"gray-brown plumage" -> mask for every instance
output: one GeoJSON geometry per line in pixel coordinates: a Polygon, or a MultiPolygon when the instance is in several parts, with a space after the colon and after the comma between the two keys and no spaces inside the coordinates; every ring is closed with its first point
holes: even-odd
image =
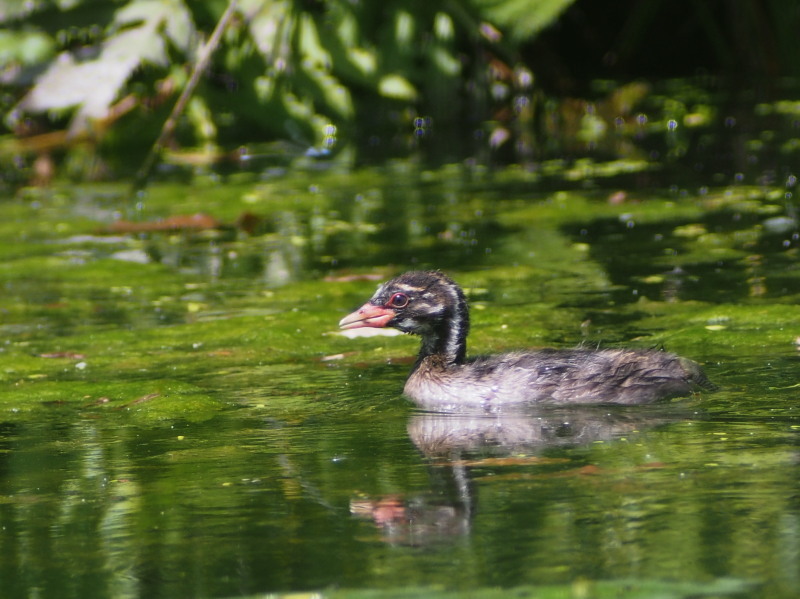
{"type": "Polygon", "coordinates": [[[713,388],[699,366],[690,360],[671,353],[655,350],[609,349],[551,349],[508,353],[466,360],[466,339],[469,329],[468,306],[462,290],[448,277],[439,271],[411,271],[383,284],[366,304],[340,321],[342,329],[390,326],[422,337],[419,356],[405,384],[404,393],[423,409],[438,411],[481,410],[496,411],[505,407],[539,403],[574,404],[595,404],[600,403],[633,404],[648,403],[666,398],[690,394],[695,387],[713,388]]]}

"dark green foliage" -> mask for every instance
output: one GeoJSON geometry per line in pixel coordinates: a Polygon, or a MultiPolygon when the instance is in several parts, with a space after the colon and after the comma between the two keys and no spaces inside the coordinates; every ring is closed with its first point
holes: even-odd
{"type": "MultiPolygon", "coordinates": [[[[464,124],[473,129],[486,119],[486,49],[512,58],[514,43],[482,36],[486,21],[496,16],[498,26],[508,25],[516,39],[546,25],[574,0],[544,0],[541,11],[525,10],[521,21],[519,2],[469,4],[391,1],[377,4],[332,0],[320,2],[242,0],[216,52],[203,86],[197,90],[176,134],[182,145],[229,145],[277,139],[292,140],[300,153],[311,147],[315,155],[336,153],[354,140],[380,139],[381,154],[406,153],[434,128],[441,142],[454,134],[468,139],[464,124]],[[471,111],[472,121],[463,122],[471,111]]],[[[14,92],[3,99],[7,125],[19,134],[35,133],[53,127],[68,127],[69,137],[29,141],[17,147],[8,140],[4,154],[37,153],[66,149],[76,156],[75,144],[83,140],[101,144],[120,161],[134,162],[155,138],[157,130],[226,4],[217,1],[139,0],[112,3],[83,0],[63,8],[55,2],[12,3],[0,17],[0,53],[7,61],[5,81],[14,92]]]]}

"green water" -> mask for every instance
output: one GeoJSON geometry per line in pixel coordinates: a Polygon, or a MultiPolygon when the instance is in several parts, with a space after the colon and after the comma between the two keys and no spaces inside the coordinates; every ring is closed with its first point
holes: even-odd
{"type": "Polygon", "coordinates": [[[113,185],[26,192],[0,206],[0,597],[225,597],[289,591],[364,596],[444,595],[501,596],[505,588],[524,596],[732,596],[794,597],[800,585],[799,381],[800,279],[797,226],[791,200],[792,182],[685,189],[636,186],[634,175],[571,177],[555,191],[523,172],[446,168],[433,173],[400,166],[348,174],[314,171],[270,179],[157,186],[128,206],[113,185]],[[416,413],[400,393],[418,341],[407,337],[344,338],[335,329],[339,319],[370,296],[378,282],[408,268],[444,268],[466,288],[473,310],[472,354],[533,346],[618,345],[666,348],[701,362],[721,390],[657,406],[538,411],[500,419],[443,417],[416,413]],[[203,211],[232,226],[198,233],[107,234],[102,230],[118,217],[140,221],[203,211]],[[231,225],[246,211],[264,218],[252,236],[231,225]]]}

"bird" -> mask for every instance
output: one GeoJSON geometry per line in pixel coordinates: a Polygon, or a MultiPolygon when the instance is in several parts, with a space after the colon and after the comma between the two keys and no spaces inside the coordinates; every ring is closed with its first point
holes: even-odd
{"type": "Polygon", "coordinates": [[[409,271],[383,283],[365,304],[341,320],[339,325],[342,330],[370,327],[390,327],[421,337],[419,355],[405,383],[404,394],[422,410],[438,412],[474,412],[495,413],[511,408],[543,404],[577,405],[582,404],[646,404],[665,399],[689,395],[699,389],[712,390],[716,388],[695,361],[659,349],[591,348],[582,347],[566,349],[549,348],[467,358],[467,337],[470,326],[468,303],[462,288],[443,272],[437,271],[409,271]]]}

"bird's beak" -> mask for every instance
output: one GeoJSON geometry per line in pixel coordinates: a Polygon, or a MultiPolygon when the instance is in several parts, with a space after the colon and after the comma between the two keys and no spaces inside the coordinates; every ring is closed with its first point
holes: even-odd
{"type": "Polygon", "coordinates": [[[395,314],[394,310],[380,306],[376,306],[368,302],[360,308],[342,319],[339,323],[340,329],[352,329],[366,327],[380,328],[385,326],[394,318],[395,314]]]}

